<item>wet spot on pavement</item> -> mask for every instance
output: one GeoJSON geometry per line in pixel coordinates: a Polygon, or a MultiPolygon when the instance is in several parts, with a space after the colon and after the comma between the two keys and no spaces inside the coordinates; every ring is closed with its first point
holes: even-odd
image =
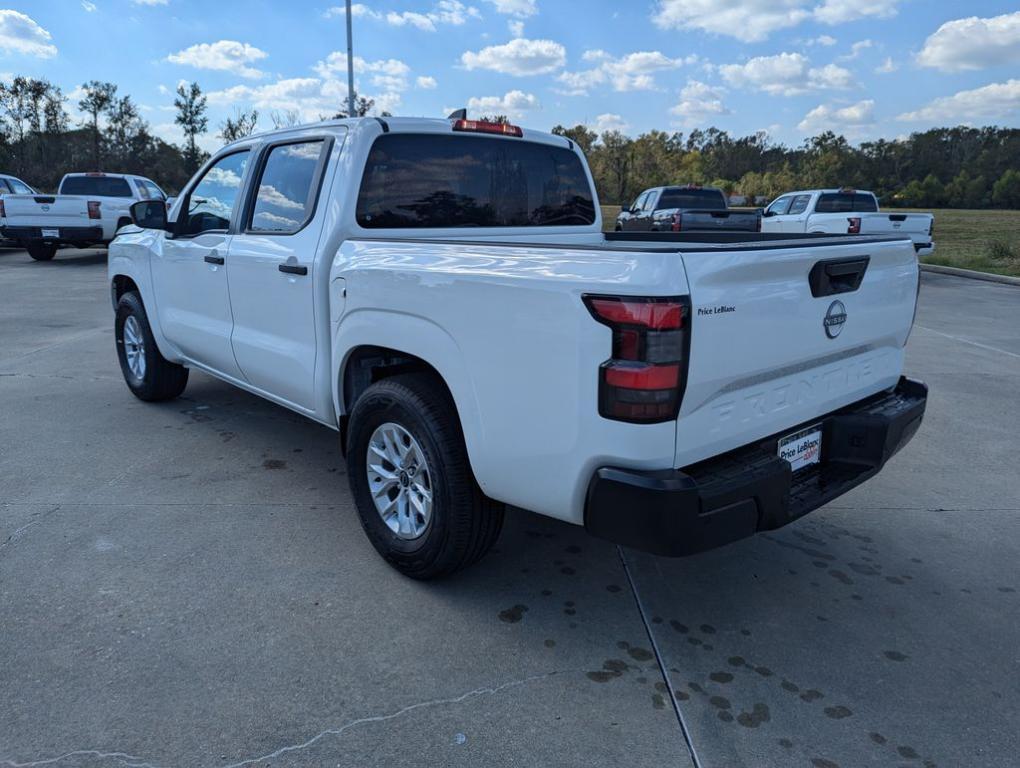
{"type": "Polygon", "coordinates": [[[907,655],[895,650],[888,650],[883,652],[883,655],[888,659],[892,661],[902,662],[909,658],[907,655]]]}
{"type": "Polygon", "coordinates": [[[712,696],[709,700],[711,705],[719,709],[731,709],[731,703],[728,698],[721,696],[712,696]]]}
{"type": "Polygon", "coordinates": [[[882,745],[886,744],[887,740],[883,735],[877,732],[873,732],[869,734],[870,739],[877,745],[882,745]]]}
{"type": "Polygon", "coordinates": [[[717,671],[710,673],[709,678],[714,682],[725,684],[730,682],[735,678],[731,673],[723,671],[717,671]]]}
{"type": "Polygon", "coordinates": [[[825,696],[820,691],[813,689],[808,689],[801,694],[800,697],[803,701],[808,702],[812,702],[819,699],[823,698],[825,696]]]}
{"type": "Polygon", "coordinates": [[[824,711],[826,716],[832,719],[843,719],[852,715],[852,711],[848,708],[842,705],[838,705],[831,707],[827,707],[824,711]]]}
{"type": "Polygon", "coordinates": [[[286,469],[287,465],[285,461],[277,459],[266,459],[262,465],[263,469],[268,470],[279,470],[286,469]]]}
{"type": "Polygon", "coordinates": [[[758,728],[761,724],[769,722],[771,718],[769,709],[766,704],[760,702],[755,704],[751,712],[743,711],[737,716],[737,722],[741,725],[748,728],[758,728]]]}
{"type": "Polygon", "coordinates": [[[828,572],[830,576],[844,584],[849,585],[854,584],[854,581],[845,573],[837,569],[833,569],[828,572]]]}
{"type": "Polygon", "coordinates": [[[689,629],[687,626],[675,620],[671,620],[670,624],[674,630],[682,634],[688,633],[689,629]]]}
{"type": "Polygon", "coordinates": [[[652,652],[646,649],[638,647],[632,647],[627,650],[628,654],[636,661],[648,661],[654,658],[652,652]]]}
{"type": "Polygon", "coordinates": [[[660,693],[656,693],[652,695],[653,707],[658,710],[665,709],[665,701],[663,697],[660,693]]]}
{"type": "Polygon", "coordinates": [[[614,584],[610,584],[605,587],[607,591],[612,593],[616,593],[621,591],[621,586],[614,584]]]}
{"type": "Polygon", "coordinates": [[[911,747],[906,745],[897,747],[897,751],[900,756],[906,759],[917,759],[920,755],[911,747]]]}
{"type": "Polygon", "coordinates": [[[501,611],[498,615],[503,622],[510,623],[516,623],[521,621],[523,617],[523,613],[527,611],[528,607],[521,604],[517,604],[510,608],[501,611]]]}

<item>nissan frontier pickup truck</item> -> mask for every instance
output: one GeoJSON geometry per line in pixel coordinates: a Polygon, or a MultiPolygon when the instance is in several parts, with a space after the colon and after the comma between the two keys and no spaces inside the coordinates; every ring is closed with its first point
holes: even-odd
{"type": "Polygon", "coordinates": [[[845,188],[835,189],[798,191],[782,195],[767,207],[764,213],[761,230],[765,232],[868,235],[905,235],[910,237],[919,256],[925,256],[934,252],[933,234],[935,217],[929,213],[908,213],[880,212],[877,198],[872,192],[845,188]]]}
{"type": "Polygon", "coordinates": [[[384,559],[405,574],[422,580],[451,573],[481,558],[498,536],[508,504],[583,526],[594,536],[661,555],[689,555],[788,524],[873,476],[914,435],[924,415],[927,388],[903,375],[904,348],[912,327],[918,289],[917,257],[909,237],[817,237],[737,233],[603,233],[598,201],[584,156],[570,139],[506,124],[457,119],[365,118],[330,121],[248,137],[219,150],[187,185],[168,213],[161,201],[140,201],[131,208],[135,224],[111,244],[108,269],[117,353],[127,386],[142,401],[167,400],[183,393],[191,369],[209,374],[336,430],[364,532],[384,559]]]}

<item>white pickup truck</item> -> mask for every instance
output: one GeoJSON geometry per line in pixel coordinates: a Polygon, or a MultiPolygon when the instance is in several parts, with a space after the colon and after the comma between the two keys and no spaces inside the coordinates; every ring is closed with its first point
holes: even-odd
{"type": "Polygon", "coordinates": [[[56,195],[33,193],[4,195],[0,212],[0,237],[24,247],[33,259],[43,261],[52,259],[61,246],[72,246],[80,248],[109,244],[121,228],[131,223],[130,206],[136,202],[146,200],[165,201],[167,195],[149,178],[128,174],[114,174],[91,172],[66,174],[61,181],[56,195]]]}
{"type": "Polygon", "coordinates": [[[908,238],[782,236],[751,233],[602,233],[597,197],[582,153],[570,139],[508,125],[456,119],[362,118],[291,128],[244,139],[220,149],[188,184],[169,213],[158,202],[133,205],[135,224],[111,245],[108,271],[117,351],[126,384],[140,400],[169,400],[184,391],[190,369],[203,371],[339,431],[355,505],[369,539],[388,562],[415,579],[444,575],[474,562],[493,544],[507,504],[582,525],[596,536],[663,555],[687,555],[787,524],[870,477],[915,434],[926,406],[926,385],[903,377],[904,348],[913,323],[918,285],[917,258],[908,238]]]}
{"type": "Polygon", "coordinates": [[[901,213],[879,212],[878,200],[872,192],[844,188],[790,192],[779,197],[768,206],[763,215],[762,232],[868,235],[905,235],[910,237],[919,256],[931,254],[934,250],[933,236],[934,216],[928,213],[901,213]]]}

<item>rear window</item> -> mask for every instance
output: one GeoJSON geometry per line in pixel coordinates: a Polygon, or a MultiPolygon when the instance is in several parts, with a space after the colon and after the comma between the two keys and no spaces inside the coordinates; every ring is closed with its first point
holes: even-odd
{"type": "Polygon", "coordinates": [[[878,208],[876,199],[873,195],[864,193],[823,193],[819,198],[815,208],[816,213],[870,212],[877,212],[878,208]]]}
{"type": "Polygon", "coordinates": [[[657,205],[657,209],[697,209],[726,210],[727,206],[725,198],[720,190],[710,189],[679,189],[673,190],[667,189],[662,193],[660,201],[657,205]]]}
{"type": "Polygon", "coordinates": [[[511,139],[419,134],[388,134],[377,138],[369,154],[361,184],[356,212],[358,225],[367,228],[521,227],[525,226],[589,225],[595,222],[594,200],[580,158],[569,149],[511,139]]]}
{"type": "Polygon", "coordinates": [[[85,195],[111,197],[132,197],[131,189],[126,179],[117,177],[91,176],[72,176],[64,179],[60,189],[60,194],[73,195],[85,195]]]}

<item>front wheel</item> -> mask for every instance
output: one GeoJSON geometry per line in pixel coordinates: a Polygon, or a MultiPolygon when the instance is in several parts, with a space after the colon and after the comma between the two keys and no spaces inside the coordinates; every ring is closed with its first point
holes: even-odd
{"type": "Polygon", "coordinates": [[[165,359],[157,347],[140,297],[136,292],[124,293],[118,302],[115,319],[115,337],[119,362],[126,383],[134,395],[143,401],[161,401],[175,398],[184,391],[188,378],[188,369],[165,359]]]}
{"type": "Polygon", "coordinates": [[[470,565],[483,556],[497,539],[503,520],[503,506],[485,497],[472,474],[454,402],[438,377],[428,374],[407,374],[385,379],[370,386],[357,401],[350,416],[347,449],[348,477],[361,521],[369,540],[386,561],[406,575],[418,579],[429,579],[447,575],[470,565]]]}
{"type": "Polygon", "coordinates": [[[26,246],[26,250],[32,259],[38,261],[48,261],[54,258],[57,251],[57,245],[50,243],[33,243],[26,246]]]}

